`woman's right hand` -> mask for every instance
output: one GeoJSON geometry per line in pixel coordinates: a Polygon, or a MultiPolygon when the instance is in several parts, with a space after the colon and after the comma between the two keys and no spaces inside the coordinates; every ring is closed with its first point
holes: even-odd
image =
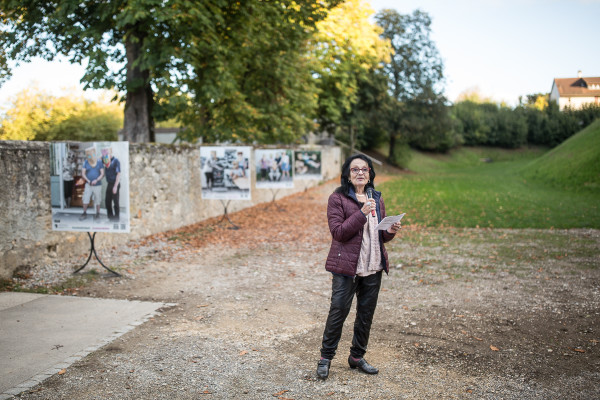
{"type": "Polygon", "coordinates": [[[375,200],[373,199],[367,199],[367,201],[366,201],[361,209],[362,213],[367,216],[367,215],[371,214],[371,210],[375,210],[375,200]]]}

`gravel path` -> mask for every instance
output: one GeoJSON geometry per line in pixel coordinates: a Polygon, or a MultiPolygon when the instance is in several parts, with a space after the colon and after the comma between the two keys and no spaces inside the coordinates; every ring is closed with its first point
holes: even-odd
{"type": "MultiPolygon", "coordinates": [[[[67,369],[65,374],[54,376],[18,398],[31,399],[477,399],[600,399],[600,232],[591,230],[553,231],[404,228],[401,235],[388,246],[393,268],[384,280],[366,359],[381,370],[377,376],[368,376],[346,366],[354,313],[348,317],[338,353],[327,381],[317,380],[315,373],[322,332],[329,305],[330,275],[322,267],[330,244],[325,217],[326,200],[335,185],[331,182],[277,202],[278,207],[261,205],[230,216],[242,229],[232,230],[214,220],[100,252],[104,262],[124,273],[122,279],[88,273],[79,278],[92,280],[81,287],[66,287],[64,294],[113,298],[163,301],[178,304],[67,369]]],[[[53,286],[68,279],[73,266],[56,264],[25,272],[19,282],[22,287],[53,286]]]]}

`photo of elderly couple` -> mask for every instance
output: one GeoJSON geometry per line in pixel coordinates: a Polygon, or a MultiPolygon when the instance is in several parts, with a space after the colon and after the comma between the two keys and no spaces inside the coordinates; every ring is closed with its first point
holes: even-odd
{"type": "Polygon", "coordinates": [[[125,233],[130,232],[129,209],[129,142],[65,142],[50,144],[50,166],[52,221],[52,229],[58,231],[116,232],[125,233]]]}

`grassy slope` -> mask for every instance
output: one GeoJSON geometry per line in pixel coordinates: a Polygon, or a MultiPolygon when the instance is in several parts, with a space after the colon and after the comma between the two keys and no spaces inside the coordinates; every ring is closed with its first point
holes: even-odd
{"type": "Polygon", "coordinates": [[[384,192],[388,213],[407,212],[405,223],[436,226],[523,228],[562,228],[585,227],[600,228],[600,197],[597,193],[568,191],[542,181],[523,177],[522,173],[540,157],[543,151],[539,149],[505,150],[492,148],[460,148],[447,155],[432,155],[415,152],[409,168],[417,173],[404,175],[377,187],[384,192]],[[493,162],[482,162],[489,157],[493,162]]]}
{"type": "Polygon", "coordinates": [[[600,120],[598,120],[543,156],[533,161],[523,169],[523,175],[528,179],[545,182],[559,188],[578,191],[587,190],[598,193],[600,192],[600,120]]]}

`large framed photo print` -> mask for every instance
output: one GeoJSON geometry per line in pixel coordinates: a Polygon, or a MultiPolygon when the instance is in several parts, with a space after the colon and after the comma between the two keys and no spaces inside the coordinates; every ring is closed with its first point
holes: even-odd
{"type": "Polygon", "coordinates": [[[294,165],[295,179],[322,179],[321,164],[321,151],[309,150],[295,150],[294,165]]]}
{"type": "Polygon", "coordinates": [[[130,231],[129,181],[129,142],[58,142],[50,144],[50,168],[52,219],[52,229],[58,231],[77,231],[126,233],[130,231]]]}
{"type": "Polygon", "coordinates": [[[293,188],[293,177],[294,173],[292,165],[293,155],[293,151],[289,149],[256,149],[254,152],[254,158],[256,174],[256,188],[264,189],[271,188],[293,188]]]}
{"type": "Polygon", "coordinates": [[[202,146],[200,149],[201,167],[201,177],[202,199],[209,199],[232,200],[251,200],[250,186],[251,181],[250,172],[250,153],[251,147],[217,146],[202,146]]]}

